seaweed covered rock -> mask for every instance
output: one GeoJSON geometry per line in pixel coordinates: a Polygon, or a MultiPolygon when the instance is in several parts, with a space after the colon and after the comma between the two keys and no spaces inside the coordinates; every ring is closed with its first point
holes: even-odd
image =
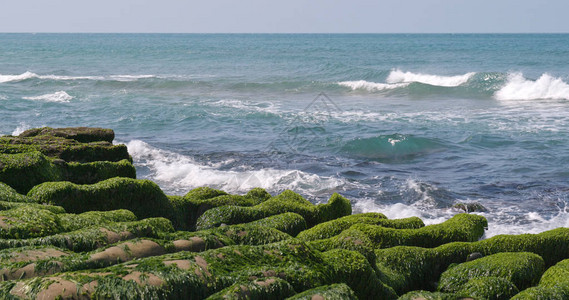
{"type": "Polygon", "coordinates": [[[436,283],[441,273],[454,263],[463,263],[471,253],[478,252],[485,256],[505,252],[532,252],[543,258],[546,267],[554,264],[569,257],[569,228],[559,228],[538,234],[506,235],[495,236],[491,238],[471,243],[461,242],[450,243],[434,248],[427,248],[404,246],[374,250],[377,259],[376,266],[381,272],[381,279],[401,294],[414,290],[432,290],[436,288],[436,283]]]}
{"type": "Polygon", "coordinates": [[[295,295],[291,297],[287,298],[287,300],[315,300],[319,299],[336,300],[356,300],[358,299],[352,289],[344,283],[335,284],[320,286],[295,295]]]}
{"type": "Polygon", "coordinates": [[[234,206],[254,206],[270,198],[272,196],[263,189],[259,188],[253,189],[243,196],[239,195],[230,195],[222,191],[206,187],[201,187],[191,190],[184,197],[170,196],[170,200],[174,208],[175,213],[174,220],[178,228],[191,230],[195,229],[195,225],[198,218],[207,210],[215,207],[231,205],[234,206]]]}
{"type": "Polygon", "coordinates": [[[59,233],[63,231],[59,221],[59,217],[51,211],[28,206],[23,206],[18,208],[2,211],[0,213],[0,238],[7,239],[21,239],[38,237],[42,237],[59,233]]]}
{"type": "Polygon", "coordinates": [[[15,248],[29,246],[53,246],[74,251],[91,251],[120,241],[132,239],[138,237],[143,237],[158,238],[166,232],[171,232],[174,230],[169,220],[162,218],[149,218],[144,220],[129,222],[119,222],[111,223],[99,226],[93,226],[69,232],[35,238],[23,239],[0,239],[0,249],[15,248]]]}
{"type": "Polygon", "coordinates": [[[351,214],[351,205],[349,201],[336,193],[332,195],[328,203],[324,204],[315,205],[305,199],[301,196],[289,190],[287,190],[279,195],[252,207],[232,206],[224,206],[213,208],[208,210],[198,219],[196,227],[199,229],[205,229],[215,227],[224,224],[235,224],[249,222],[273,215],[289,212],[293,212],[302,216],[305,220],[308,226],[311,227],[319,223],[345,216],[351,214]]]}
{"type": "Polygon", "coordinates": [[[25,153],[37,151],[51,158],[57,158],[69,162],[83,162],[106,161],[119,161],[124,159],[131,160],[126,146],[122,144],[114,145],[107,141],[100,141],[85,143],[72,139],[48,135],[40,135],[29,137],[20,137],[6,136],[0,137],[0,153],[8,154],[25,153]]]}
{"type": "Polygon", "coordinates": [[[420,290],[412,291],[401,296],[397,300],[458,300],[460,299],[469,300],[472,298],[466,298],[460,297],[454,294],[435,292],[426,291],[420,290]]]}
{"type": "Polygon", "coordinates": [[[439,290],[447,292],[453,292],[465,296],[483,299],[509,299],[521,290],[533,285],[538,281],[542,274],[544,269],[544,263],[541,257],[533,253],[521,252],[515,253],[499,253],[475,260],[475,261],[466,262],[450,268],[441,275],[439,286],[439,290]]]}
{"type": "Polygon", "coordinates": [[[545,271],[540,280],[538,285],[534,287],[531,287],[523,291],[512,298],[517,300],[526,299],[569,299],[569,259],[566,259],[559,262],[545,271]]]}
{"type": "Polygon", "coordinates": [[[349,228],[355,224],[368,224],[400,229],[414,229],[424,227],[422,220],[416,217],[394,220],[390,220],[380,213],[364,213],[360,214],[349,215],[329,221],[321,223],[313,227],[302,232],[298,236],[298,238],[308,241],[329,238],[339,234],[344,230],[349,228]]]}
{"type": "Polygon", "coordinates": [[[33,202],[33,200],[19,193],[14,189],[8,185],[4,183],[0,182],[0,201],[13,202],[19,202],[24,203],[29,202],[33,202]]]}
{"type": "Polygon", "coordinates": [[[227,288],[208,297],[207,300],[230,299],[284,299],[295,294],[294,290],[290,284],[283,279],[271,277],[273,278],[259,279],[240,283],[236,283],[227,288]]]}
{"type": "MultiPolygon", "coordinates": [[[[5,183],[16,190],[19,193],[26,193],[33,187],[44,182],[59,181],[69,181],[81,184],[89,184],[117,176],[135,178],[136,172],[134,167],[131,162],[125,159],[117,162],[104,161],[88,163],[67,163],[63,161],[52,160],[39,152],[33,150],[33,152],[14,154],[0,154],[0,181],[5,183]]],[[[2,195],[3,187],[0,187],[0,198],[2,195]]]]}
{"type": "Polygon", "coordinates": [[[67,212],[74,213],[79,213],[96,210],[106,210],[127,209],[133,212],[139,219],[151,217],[162,217],[171,218],[173,208],[168,198],[156,184],[148,180],[139,180],[128,178],[118,178],[113,178],[90,185],[79,185],[68,182],[48,182],[35,186],[27,195],[39,203],[63,206],[67,212]]]}
{"type": "Polygon", "coordinates": [[[457,294],[467,297],[478,299],[501,300],[506,300],[517,294],[519,291],[517,287],[508,279],[503,277],[498,277],[491,276],[487,277],[476,277],[472,278],[465,284],[461,288],[457,294]]]}
{"type": "Polygon", "coordinates": [[[20,134],[19,137],[31,137],[47,135],[49,136],[60,137],[67,139],[72,139],[82,143],[85,143],[101,141],[112,142],[115,136],[114,131],[111,129],[87,127],[80,127],[58,128],[42,127],[44,128],[40,128],[30,129],[25,131],[20,134]]]}

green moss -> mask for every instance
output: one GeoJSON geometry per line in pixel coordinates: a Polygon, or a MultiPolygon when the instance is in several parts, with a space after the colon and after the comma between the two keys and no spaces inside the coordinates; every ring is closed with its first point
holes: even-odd
{"type": "Polygon", "coordinates": [[[230,206],[223,206],[207,210],[203,215],[199,217],[196,226],[199,229],[205,229],[215,227],[224,224],[236,224],[250,222],[273,215],[289,212],[297,213],[303,217],[309,227],[316,224],[351,214],[351,206],[349,201],[338,194],[333,194],[328,203],[324,204],[315,205],[306,200],[301,196],[291,191],[287,190],[279,195],[252,207],[230,206]]]}
{"type": "Polygon", "coordinates": [[[25,194],[34,186],[43,182],[50,181],[55,181],[61,178],[61,173],[59,169],[54,166],[52,162],[39,152],[28,152],[30,153],[12,154],[0,154],[0,182],[4,182],[13,188],[19,193],[25,194]]]}
{"type": "Polygon", "coordinates": [[[20,203],[32,202],[33,200],[29,198],[24,195],[18,193],[18,192],[8,185],[1,182],[0,183],[0,201],[15,202],[22,202],[20,203]]]}
{"type": "Polygon", "coordinates": [[[359,299],[394,299],[398,297],[392,288],[384,284],[378,277],[366,257],[357,252],[343,249],[336,249],[323,253],[323,260],[329,265],[332,272],[332,277],[336,283],[346,283],[355,293],[359,299]]]}
{"type": "Polygon", "coordinates": [[[18,208],[2,211],[0,213],[0,238],[7,239],[21,239],[38,237],[42,237],[62,232],[62,228],[57,215],[50,211],[29,206],[23,206],[18,208]]]}
{"type": "Polygon", "coordinates": [[[125,159],[131,160],[126,145],[115,145],[106,141],[101,141],[86,143],[82,143],[72,139],[68,139],[47,135],[41,135],[30,137],[16,137],[8,136],[0,137],[0,153],[8,154],[25,153],[38,151],[49,157],[62,159],[69,162],[119,161],[125,159]]]}
{"type": "Polygon", "coordinates": [[[176,227],[185,230],[192,230],[196,229],[196,220],[206,211],[212,208],[217,207],[230,205],[235,206],[254,206],[266,200],[267,195],[270,196],[264,189],[256,188],[247,193],[245,196],[237,195],[229,195],[222,191],[205,187],[201,187],[192,190],[182,197],[176,196],[169,196],[174,209],[174,214],[173,219],[176,227]]]}
{"type": "Polygon", "coordinates": [[[172,217],[172,205],[168,198],[156,184],[148,180],[139,180],[128,178],[118,178],[113,178],[90,185],[79,185],[68,182],[49,182],[41,184],[35,187],[28,193],[28,197],[35,199],[37,202],[60,206],[64,207],[67,212],[74,213],[79,213],[96,210],[106,210],[127,209],[131,211],[140,219],[150,217],[172,217]]]}
{"type": "Polygon", "coordinates": [[[542,276],[538,286],[536,287],[529,288],[516,295],[513,299],[565,299],[569,298],[569,259],[565,259],[546,270],[542,276]]]}
{"type": "Polygon", "coordinates": [[[452,294],[436,292],[424,291],[421,290],[417,291],[412,291],[403,295],[402,296],[397,299],[399,300],[455,300],[462,299],[464,298],[452,294]]]}
{"type": "Polygon", "coordinates": [[[149,218],[140,221],[128,222],[120,222],[112,223],[100,226],[93,226],[70,232],[52,235],[38,238],[22,239],[0,239],[0,249],[30,246],[53,246],[71,250],[76,252],[79,251],[90,251],[116,242],[120,240],[126,240],[138,237],[144,237],[157,238],[165,232],[172,232],[173,230],[170,220],[162,218],[149,218]]]}
{"type": "Polygon", "coordinates": [[[62,207],[43,204],[30,203],[16,202],[12,202],[0,201],[0,211],[7,210],[24,207],[32,207],[38,209],[44,209],[52,212],[57,214],[64,213],[65,213],[65,211],[62,207]]]}
{"type": "Polygon", "coordinates": [[[358,252],[365,256],[371,263],[375,263],[374,245],[367,235],[359,230],[350,228],[341,232],[340,234],[330,238],[318,240],[310,241],[307,242],[310,246],[320,251],[328,251],[332,249],[344,249],[358,252]]]}
{"type": "Polygon", "coordinates": [[[307,225],[303,217],[295,213],[289,212],[272,216],[248,223],[248,224],[253,225],[264,227],[268,227],[273,228],[288,234],[292,236],[296,236],[300,232],[306,229],[307,225]]]}
{"type": "Polygon", "coordinates": [[[459,214],[440,224],[431,225],[416,229],[400,229],[388,228],[376,225],[360,224],[353,225],[351,228],[364,232],[371,240],[375,248],[387,248],[395,246],[404,245],[427,247],[435,247],[446,243],[458,241],[465,241],[469,242],[476,241],[481,238],[487,225],[486,219],[482,216],[469,214],[459,214]]]}
{"type": "Polygon", "coordinates": [[[283,299],[295,294],[294,290],[289,283],[279,278],[267,278],[267,279],[236,283],[214,294],[207,298],[208,300],[225,299],[283,299]]]}
{"type": "Polygon", "coordinates": [[[397,220],[388,220],[382,213],[365,213],[361,214],[350,215],[319,224],[309,229],[302,232],[298,235],[298,238],[308,241],[329,238],[339,234],[344,230],[349,228],[355,224],[368,224],[401,229],[406,228],[417,228],[424,227],[424,223],[419,218],[415,217],[397,220]]]}
{"type": "Polygon", "coordinates": [[[471,243],[462,242],[450,243],[432,249],[425,248],[402,246],[385,249],[379,249],[375,251],[377,261],[376,266],[382,272],[380,278],[387,284],[391,286],[400,294],[413,290],[432,290],[436,288],[435,284],[441,273],[454,263],[464,263],[469,254],[480,251],[484,256],[504,252],[532,252],[542,257],[546,266],[550,266],[569,256],[569,228],[560,228],[538,234],[502,235],[471,243]]]}
{"type": "Polygon", "coordinates": [[[290,239],[291,236],[276,229],[269,227],[245,224],[236,224],[238,225],[225,226],[209,230],[214,233],[221,234],[226,236],[232,240],[235,244],[248,245],[259,245],[272,243],[290,239]]]}
{"type": "Polygon", "coordinates": [[[312,297],[319,296],[327,300],[357,300],[358,298],[350,287],[342,283],[326,285],[311,289],[295,295],[291,297],[287,298],[287,300],[310,300],[315,299],[312,297]]]}
{"type": "Polygon", "coordinates": [[[470,279],[467,283],[462,286],[461,290],[456,293],[466,297],[471,297],[475,299],[502,300],[506,300],[517,294],[519,291],[517,287],[509,280],[506,278],[489,276],[491,277],[475,277],[470,279]]]}
{"type": "Polygon", "coordinates": [[[78,184],[93,184],[103,180],[109,179],[115,177],[119,177],[136,178],[136,171],[134,166],[128,159],[124,159],[117,162],[104,161],[100,161],[88,163],[70,163],[63,167],[63,180],[72,182],[78,184]]]}
{"type": "Polygon", "coordinates": [[[79,214],[62,214],[58,215],[63,232],[72,231],[91,226],[99,226],[115,222],[131,222],[137,220],[136,216],[130,211],[122,209],[124,210],[102,211],[91,211],[79,214]]]}
{"type": "Polygon", "coordinates": [[[85,127],[57,128],[44,127],[42,128],[38,128],[27,130],[20,134],[19,137],[32,137],[45,135],[57,137],[61,137],[67,139],[72,139],[82,143],[86,143],[100,141],[113,142],[115,134],[112,129],[85,127]]]}

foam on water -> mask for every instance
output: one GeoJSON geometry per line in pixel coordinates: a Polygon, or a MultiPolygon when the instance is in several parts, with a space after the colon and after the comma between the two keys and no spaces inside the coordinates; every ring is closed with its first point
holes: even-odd
{"type": "Polygon", "coordinates": [[[370,82],[363,80],[357,81],[348,81],[338,82],[339,85],[351,88],[353,90],[358,90],[377,91],[390,90],[405,87],[409,85],[409,83],[380,83],[370,82]]]}
{"type": "Polygon", "coordinates": [[[13,136],[17,136],[21,134],[23,132],[27,130],[32,128],[30,125],[24,122],[21,122],[14,130],[11,134],[13,136]]]}
{"type": "Polygon", "coordinates": [[[174,79],[186,78],[174,75],[170,76],[146,75],[147,74],[139,75],[109,75],[77,76],[55,75],[39,75],[32,72],[28,71],[24,73],[19,75],[0,75],[0,83],[12,82],[16,82],[31,79],[38,79],[47,80],[62,81],[85,80],[97,80],[102,81],[106,80],[111,81],[121,81],[123,82],[136,81],[140,79],[161,78],[176,78],[174,79]]]}
{"type": "Polygon", "coordinates": [[[4,75],[0,74],[0,83],[12,82],[16,82],[33,78],[37,78],[38,76],[37,74],[30,72],[25,72],[25,73],[18,75],[4,75]]]}
{"type": "Polygon", "coordinates": [[[569,100],[569,84],[565,82],[560,78],[554,77],[548,74],[544,74],[538,79],[534,81],[524,77],[522,73],[513,73],[509,75],[507,83],[493,95],[498,100],[526,100],[549,99],[569,100]]]}
{"type": "Polygon", "coordinates": [[[29,100],[33,100],[51,102],[55,102],[66,103],[71,101],[74,97],[69,95],[64,91],[59,91],[54,93],[31,97],[23,97],[23,99],[29,100]]]}
{"type": "Polygon", "coordinates": [[[453,76],[443,76],[427,74],[407,72],[404,72],[398,69],[394,69],[396,70],[392,70],[386,80],[389,84],[406,83],[417,82],[431,85],[435,86],[450,87],[454,87],[459,86],[466,83],[470,78],[476,74],[475,72],[472,72],[461,75],[453,76]]]}
{"type": "Polygon", "coordinates": [[[306,173],[298,170],[280,170],[269,168],[254,170],[245,169],[233,170],[219,170],[220,163],[206,165],[198,163],[191,157],[153,147],[141,140],[131,140],[127,145],[129,152],[133,157],[136,165],[148,168],[151,172],[150,179],[157,181],[166,191],[184,194],[195,187],[208,186],[218,188],[231,193],[244,193],[255,187],[264,188],[272,192],[276,192],[288,189],[307,195],[312,196],[327,190],[334,190],[344,185],[344,181],[340,179],[331,177],[323,177],[313,174],[306,173]]]}

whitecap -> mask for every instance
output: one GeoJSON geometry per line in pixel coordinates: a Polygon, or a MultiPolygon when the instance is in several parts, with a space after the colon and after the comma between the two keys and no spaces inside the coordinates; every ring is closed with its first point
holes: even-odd
{"type": "Polygon", "coordinates": [[[538,79],[534,81],[525,78],[522,73],[514,73],[509,74],[507,83],[493,95],[498,100],[526,100],[549,99],[569,100],[569,84],[565,82],[560,78],[554,77],[548,74],[544,74],[538,79]]]}
{"type": "Polygon", "coordinates": [[[23,99],[30,100],[44,101],[51,102],[59,102],[64,103],[68,102],[75,97],[71,96],[64,91],[59,91],[52,94],[48,94],[32,97],[23,97],[23,99]]]}
{"type": "Polygon", "coordinates": [[[0,73],[0,83],[15,82],[21,81],[33,78],[37,78],[39,76],[36,74],[29,71],[19,75],[1,75],[0,73]]]}
{"type": "Polygon", "coordinates": [[[360,89],[370,91],[378,91],[389,90],[408,86],[409,83],[380,83],[370,82],[363,80],[357,81],[348,81],[338,82],[339,85],[351,88],[353,90],[358,90],[360,89]]]}
{"type": "Polygon", "coordinates": [[[427,74],[408,72],[404,72],[398,69],[392,70],[386,80],[390,84],[402,83],[406,83],[417,82],[431,85],[435,86],[450,87],[454,87],[459,86],[466,83],[470,78],[476,74],[475,72],[470,72],[462,75],[450,76],[443,76],[427,74]]]}
{"type": "Polygon", "coordinates": [[[205,165],[197,162],[191,157],[153,147],[141,140],[131,140],[127,145],[129,152],[132,156],[137,167],[143,167],[150,170],[149,179],[156,181],[166,192],[185,193],[194,188],[204,186],[214,187],[232,193],[244,193],[255,187],[260,187],[272,191],[281,191],[285,189],[290,189],[303,194],[314,195],[341,187],[345,181],[332,177],[323,177],[298,170],[279,170],[270,168],[253,170],[220,170],[213,165],[205,165]]]}
{"type": "Polygon", "coordinates": [[[13,136],[17,136],[19,135],[23,132],[29,129],[31,129],[31,126],[28,124],[24,122],[21,122],[14,130],[11,134],[13,136]]]}

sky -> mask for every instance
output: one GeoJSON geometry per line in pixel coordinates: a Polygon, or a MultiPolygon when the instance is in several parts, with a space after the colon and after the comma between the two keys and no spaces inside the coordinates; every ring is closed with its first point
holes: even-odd
{"type": "Polygon", "coordinates": [[[184,0],[102,0],[93,1],[71,0],[3,0],[0,11],[0,32],[101,32],[228,33],[537,33],[569,33],[569,0],[355,0],[349,1],[325,0],[290,0],[282,1],[260,0],[208,0],[204,1],[184,0]]]}

